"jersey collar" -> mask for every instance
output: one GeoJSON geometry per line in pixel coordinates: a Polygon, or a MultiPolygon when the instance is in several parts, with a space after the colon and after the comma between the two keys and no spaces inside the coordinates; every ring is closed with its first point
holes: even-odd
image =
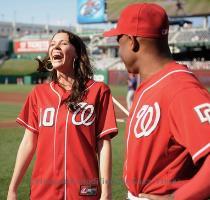
{"type": "Polygon", "coordinates": [[[140,90],[146,88],[162,78],[162,77],[168,73],[173,71],[176,70],[188,70],[188,67],[185,65],[179,64],[175,61],[170,61],[172,62],[167,63],[163,68],[156,73],[151,76],[143,81],[143,83],[142,81],[137,89],[138,92],[140,90]]]}
{"type": "MultiPolygon", "coordinates": [[[[61,96],[62,100],[66,99],[67,98],[68,98],[71,93],[71,90],[66,90],[57,83],[58,82],[53,81],[50,83],[54,90],[61,96]]],[[[95,82],[94,80],[90,79],[89,79],[86,84],[86,89],[89,89],[95,82]]]]}

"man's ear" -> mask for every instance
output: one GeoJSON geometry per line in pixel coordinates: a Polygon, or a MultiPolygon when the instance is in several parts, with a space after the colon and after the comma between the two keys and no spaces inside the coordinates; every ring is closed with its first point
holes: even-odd
{"type": "Polygon", "coordinates": [[[139,42],[135,36],[129,36],[130,39],[132,43],[132,49],[135,53],[136,52],[140,49],[140,45],[139,42]]]}

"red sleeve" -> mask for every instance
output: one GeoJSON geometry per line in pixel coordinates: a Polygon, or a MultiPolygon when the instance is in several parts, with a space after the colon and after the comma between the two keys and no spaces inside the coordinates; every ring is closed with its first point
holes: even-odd
{"type": "Polygon", "coordinates": [[[196,164],[198,160],[207,155],[210,151],[210,96],[208,92],[204,89],[197,87],[186,89],[180,92],[174,97],[172,102],[169,108],[169,117],[172,133],[177,141],[187,149],[191,155],[194,163],[196,164]]]}
{"type": "Polygon", "coordinates": [[[30,130],[31,132],[38,133],[38,119],[37,114],[38,116],[37,108],[36,97],[34,89],[28,96],[19,115],[16,120],[16,122],[17,122],[24,127],[30,130]]]}
{"type": "Polygon", "coordinates": [[[99,111],[97,124],[97,138],[100,139],[107,135],[110,135],[111,138],[117,135],[118,131],[116,123],[116,119],[114,109],[112,98],[112,96],[110,92],[110,90],[106,90],[102,95],[99,104],[99,111]]]}

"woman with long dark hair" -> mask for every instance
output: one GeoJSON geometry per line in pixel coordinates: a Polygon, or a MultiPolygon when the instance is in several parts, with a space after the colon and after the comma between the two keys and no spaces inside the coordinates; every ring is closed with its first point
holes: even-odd
{"type": "Polygon", "coordinates": [[[115,117],[110,90],[104,83],[96,82],[92,79],[93,75],[93,70],[91,66],[85,45],[80,37],[68,31],[60,30],[53,37],[50,43],[47,57],[42,60],[38,60],[39,66],[37,71],[50,71],[51,75],[51,82],[37,85],[29,95],[17,120],[17,122],[26,128],[24,136],[19,148],[14,171],[9,188],[7,200],[17,199],[17,189],[34,154],[36,151],[36,157],[31,180],[31,186],[30,199],[36,200],[41,199],[45,200],[50,199],[56,200],[71,199],[71,200],[84,199],[104,200],[111,199],[111,143],[110,139],[117,134],[117,130],[115,117]]]}

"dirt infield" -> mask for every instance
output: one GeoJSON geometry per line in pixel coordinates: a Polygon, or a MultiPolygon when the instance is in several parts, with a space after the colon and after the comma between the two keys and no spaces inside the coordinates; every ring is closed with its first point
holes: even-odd
{"type": "Polygon", "coordinates": [[[12,102],[17,103],[23,103],[25,100],[27,95],[26,94],[14,93],[15,92],[11,93],[5,92],[0,92],[0,101],[3,102],[9,102],[14,103],[12,102]]]}
{"type": "MultiPolygon", "coordinates": [[[[115,114],[116,112],[116,117],[117,119],[121,119],[125,121],[127,117],[125,113],[118,107],[114,104],[115,114]]],[[[120,102],[120,104],[126,108],[127,109],[125,97],[121,96],[116,99],[116,100],[120,102]]]]}
{"type": "Polygon", "coordinates": [[[5,122],[0,122],[0,128],[12,128],[21,127],[14,121],[3,121],[5,122]]]}
{"type": "MultiPolygon", "coordinates": [[[[25,101],[27,94],[13,93],[15,92],[11,93],[5,92],[0,92],[0,102],[3,102],[12,104],[23,103],[25,101]]],[[[4,121],[0,121],[0,128],[12,128],[20,126],[15,122],[15,119],[11,119],[13,120],[4,121]]]]}

